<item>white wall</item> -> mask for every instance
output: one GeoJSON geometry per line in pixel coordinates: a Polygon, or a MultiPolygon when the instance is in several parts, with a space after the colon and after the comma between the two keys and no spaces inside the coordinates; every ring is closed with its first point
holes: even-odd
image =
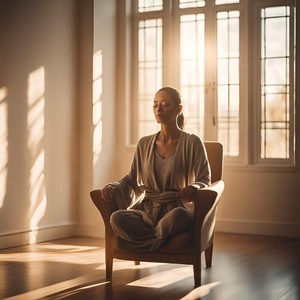
{"type": "Polygon", "coordinates": [[[299,214],[300,208],[299,198],[300,192],[300,175],[299,170],[292,172],[262,172],[250,171],[245,168],[244,170],[231,170],[225,167],[224,178],[226,187],[218,213],[217,231],[283,236],[296,237],[300,237],[300,218],[299,214]]]}
{"type": "Polygon", "coordinates": [[[78,108],[76,104],[78,99],[78,5],[76,0],[53,0],[49,1],[29,0],[25,1],[11,0],[2,0],[0,7],[0,91],[1,104],[0,169],[0,248],[64,236],[73,235],[76,219],[77,185],[77,118],[78,108]]]}
{"type": "Polygon", "coordinates": [[[92,0],[30,0],[24,1],[6,0],[1,2],[0,11],[0,67],[0,110],[1,138],[0,175],[0,248],[8,247],[69,236],[76,234],[98,236],[104,236],[103,224],[89,196],[90,191],[113,180],[117,167],[115,159],[116,142],[115,113],[116,100],[115,96],[116,78],[115,50],[116,46],[116,1],[92,0]],[[93,122],[93,112],[100,125],[94,136],[95,126],[93,122]],[[100,91],[93,104],[93,85],[96,93],[100,91]],[[35,92],[28,94],[29,84],[35,92]],[[34,104],[28,104],[30,98],[34,104]],[[98,73],[93,75],[93,69],[98,73]]]}
{"type": "MultiPolygon", "coordinates": [[[[92,189],[101,187],[115,179],[118,166],[116,155],[117,150],[116,145],[116,128],[115,124],[117,119],[116,112],[116,72],[117,68],[116,61],[116,1],[94,0],[93,25],[93,45],[91,58],[93,58],[91,68],[93,72],[90,85],[93,89],[92,102],[90,98],[82,99],[81,122],[82,141],[80,145],[81,150],[80,159],[81,168],[80,173],[81,178],[80,183],[81,189],[79,207],[79,214],[78,233],[81,235],[104,237],[104,229],[102,220],[90,198],[89,193],[92,189]]],[[[85,34],[89,31],[84,30],[85,34]]]]}

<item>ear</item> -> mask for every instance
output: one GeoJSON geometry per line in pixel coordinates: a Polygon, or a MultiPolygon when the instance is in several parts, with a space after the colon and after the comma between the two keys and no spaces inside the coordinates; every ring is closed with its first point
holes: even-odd
{"type": "Polygon", "coordinates": [[[179,115],[182,111],[183,108],[181,103],[180,105],[179,103],[178,107],[177,112],[179,115]]]}

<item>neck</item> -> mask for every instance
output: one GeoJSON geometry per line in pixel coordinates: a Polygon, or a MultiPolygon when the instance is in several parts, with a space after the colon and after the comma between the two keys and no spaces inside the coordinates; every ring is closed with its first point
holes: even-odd
{"type": "Polygon", "coordinates": [[[166,142],[167,141],[178,139],[180,135],[181,131],[177,126],[173,127],[167,127],[162,125],[161,127],[160,136],[159,134],[160,139],[166,142]]]}

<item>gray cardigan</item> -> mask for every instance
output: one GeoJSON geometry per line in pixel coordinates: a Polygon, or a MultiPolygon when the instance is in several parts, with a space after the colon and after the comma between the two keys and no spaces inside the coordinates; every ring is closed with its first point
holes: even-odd
{"type": "Polygon", "coordinates": [[[156,180],[154,169],[154,164],[155,142],[159,132],[155,134],[141,138],[138,143],[131,167],[130,172],[120,180],[107,185],[112,189],[112,197],[119,209],[132,209],[141,214],[145,222],[150,225],[154,226],[157,221],[157,217],[162,206],[168,211],[175,207],[183,206],[180,199],[176,197],[178,191],[186,186],[191,185],[199,189],[210,184],[210,169],[205,148],[203,142],[198,136],[182,131],[178,142],[172,167],[171,177],[169,191],[161,192],[156,180]]]}

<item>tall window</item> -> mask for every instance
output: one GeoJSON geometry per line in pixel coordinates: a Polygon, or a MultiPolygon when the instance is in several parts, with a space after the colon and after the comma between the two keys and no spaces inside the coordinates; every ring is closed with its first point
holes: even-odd
{"type": "Polygon", "coordinates": [[[260,84],[260,93],[259,97],[260,101],[260,139],[259,160],[289,160],[293,157],[294,119],[293,121],[294,103],[293,91],[294,63],[293,17],[292,8],[286,5],[273,7],[260,7],[260,26],[259,30],[260,34],[260,52],[257,57],[260,61],[260,70],[259,74],[260,84]]]}
{"type": "Polygon", "coordinates": [[[240,31],[239,20],[239,11],[233,10],[231,11],[223,11],[217,13],[217,89],[217,104],[218,108],[217,112],[218,120],[218,140],[222,141],[225,147],[226,154],[230,156],[239,156],[239,138],[240,132],[239,128],[240,118],[240,91],[240,58],[239,35],[240,31]]]}
{"type": "Polygon", "coordinates": [[[160,18],[154,19],[140,20],[138,23],[138,94],[139,98],[138,105],[138,130],[139,136],[142,135],[151,134],[156,123],[154,123],[152,109],[151,111],[152,103],[153,89],[158,89],[162,84],[162,19],[160,18]]]}
{"type": "Polygon", "coordinates": [[[180,89],[184,102],[184,113],[187,119],[186,130],[194,132],[204,137],[205,116],[205,13],[200,13],[198,14],[186,14],[180,16],[180,89]]]}
{"type": "Polygon", "coordinates": [[[294,161],[294,54],[295,47],[294,30],[294,1],[284,0],[172,0],[133,0],[133,41],[133,66],[132,71],[134,80],[131,103],[137,108],[131,123],[131,142],[135,143],[139,137],[158,131],[158,127],[154,119],[152,108],[154,92],[162,86],[171,85],[179,89],[182,95],[186,122],[185,127],[187,131],[192,132],[207,140],[218,140],[223,143],[226,159],[232,162],[255,163],[278,162],[291,165],[294,161]]]}

